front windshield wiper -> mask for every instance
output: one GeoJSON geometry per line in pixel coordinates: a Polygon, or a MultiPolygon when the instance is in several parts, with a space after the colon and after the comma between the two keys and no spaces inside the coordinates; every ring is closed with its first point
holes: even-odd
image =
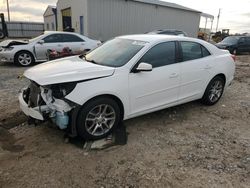
{"type": "Polygon", "coordinates": [[[89,62],[93,63],[94,64],[100,64],[94,60],[89,60],[85,58],[86,61],[89,62]]]}

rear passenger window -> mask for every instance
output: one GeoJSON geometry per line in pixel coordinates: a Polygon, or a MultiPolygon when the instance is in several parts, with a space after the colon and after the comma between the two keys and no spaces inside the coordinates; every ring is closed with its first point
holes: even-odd
{"type": "Polygon", "coordinates": [[[175,42],[166,42],[157,45],[153,47],[143,56],[139,62],[143,62],[151,64],[153,68],[159,67],[175,63],[176,62],[175,47],[175,42]]]}
{"type": "Polygon", "coordinates": [[[84,40],[77,36],[69,34],[63,34],[63,38],[64,42],[84,42],[84,40]]]}
{"type": "Polygon", "coordinates": [[[202,53],[203,57],[207,57],[207,56],[211,55],[209,51],[203,46],[201,46],[202,50],[202,53]]]}
{"type": "Polygon", "coordinates": [[[191,42],[180,42],[182,50],[183,57],[183,61],[195,60],[196,59],[202,58],[202,54],[201,45],[197,43],[191,42]]]}

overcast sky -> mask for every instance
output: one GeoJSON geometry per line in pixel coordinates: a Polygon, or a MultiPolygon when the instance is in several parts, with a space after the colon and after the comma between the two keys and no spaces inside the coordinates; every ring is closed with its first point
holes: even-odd
{"type": "MultiPolygon", "coordinates": [[[[228,0],[199,0],[201,1],[193,0],[167,0],[168,2],[172,2],[210,14],[215,16],[215,19],[213,27],[215,30],[217,20],[217,16],[220,8],[221,8],[221,16],[219,24],[219,29],[226,28],[230,28],[232,33],[238,32],[242,33],[243,32],[250,32],[250,0],[242,0],[238,1],[228,0]]],[[[58,0],[9,0],[11,15],[11,20],[20,21],[32,21],[39,22],[43,21],[43,14],[48,4],[49,5],[55,5],[58,0]]],[[[6,13],[6,0],[0,0],[0,12],[6,13]]],[[[203,27],[205,26],[204,19],[201,19],[201,26],[203,27]]],[[[5,14],[6,18],[7,21],[7,14],[5,14]]],[[[207,27],[210,27],[209,23],[207,27]]]]}

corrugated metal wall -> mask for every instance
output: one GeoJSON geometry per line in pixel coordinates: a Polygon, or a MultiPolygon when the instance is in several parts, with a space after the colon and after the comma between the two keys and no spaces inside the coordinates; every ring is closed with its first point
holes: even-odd
{"type": "Polygon", "coordinates": [[[179,29],[185,31],[189,36],[193,37],[197,37],[199,27],[200,17],[200,13],[165,7],[131,1],[119,0],[88,0],[88,35],[93,38],[101,40],[106,40],[116,36],[127,34],[143,33],[154,30],[159,29],[179,29]]]}
{"type": "MultiPolygon", "coordinates": [[[[6,22],[7,24],[7,26],[10,39],[11,37],[16,38],[30,38],[38,36],[44,31],[44,23],[30,22],[6,22]]],[[[0,28],[2,28],[1,21],[0,23],[0,28]]]]}

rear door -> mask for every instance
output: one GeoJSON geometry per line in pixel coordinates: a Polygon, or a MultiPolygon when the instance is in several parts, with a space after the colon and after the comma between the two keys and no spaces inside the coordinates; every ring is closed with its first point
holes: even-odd
{"type": "Polygon", "coordinates": [[[181,70],[181,83],[179,99],[184,102],[189,101],[200,98],[203,94],[204,90],[209,79],[211,68],[212,70],[211,59],[211,55],[209,51],[203,46],[198,43],[194,42],[180,41],[180,51],[182,52],[182,56],[180,64],[181,70]]]}
{"type": "Polygon", "coordinates": [[[63,43],[64,47],[68,47],[73,54],[80,54],[82,52],[88,47],[86,42],[85,40],[81,38],[76,35],[72,34],[62,34],[63,36],[63,43]]]}
{"type": "Polygon", "coordinates": [[[250,37],[246,37],[247,45],[248,52],[250,52],[250,37]]]}
{"type": "Polygon", "coordinates": [[[246,37],[243,37],[239,39],[238,44],[238,51],[241,52],[248,52],[248,46],[246,37]]]}

